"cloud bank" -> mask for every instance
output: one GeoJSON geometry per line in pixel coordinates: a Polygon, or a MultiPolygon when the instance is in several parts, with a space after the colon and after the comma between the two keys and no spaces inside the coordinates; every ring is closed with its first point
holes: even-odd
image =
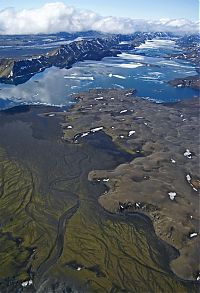
{"type": "Polygon", "coordinates": [[[138,19],[120,18],[109,16],[108,17],[102,16],[92,11],[75,9],[74,7],[68,6],[61,2],[57,2],[53,3],[48,3],[37,9],[31,9],[17,10],[13,8],[7,8],[0,11],[0,34],[32,34],[45,33],[70,32],[94,30],[110,33],[121,33],[125,34],[132,33],[136,31],[169,31],[179,33],[188,32],[193,33],[198,32],[199,23],[195,23],[185,19],[163,19],[152,21],[138,19]]]}

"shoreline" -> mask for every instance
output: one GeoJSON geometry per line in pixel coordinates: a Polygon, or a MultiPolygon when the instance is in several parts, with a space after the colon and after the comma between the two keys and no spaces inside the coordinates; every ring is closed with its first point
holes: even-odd
{"type": "MultiPolygon", "coordinates": [[[[146,145],[145,140],[150,141],[152,134],[148,136],[147,127],[154,129],[150,116],[155,119],[158,112],[173,115],[177,111],[182,124],[186,118],[180,116],[187,101],[168,106],[158,104],[134,97],[135,90],[124,91],[123,90],[92,90],[74,97],[78,102],[66,112],[60,112],[53,108],[37,106],[30,107],[30,113],[25,112],[3,115],[0,131],[2,138],[2,146],[7,146],[9,151],[9,161],[14,157],[24,169],[34,174],[35,191],[25,210],[34,219],[39,219],[39,223],[49,231],[51,236],[48,247],[43,248],[43,244],[46,240],[45,235],[41,235],[42,242],[38,244],[32,255],[30,261],[29,278],[21,279],[25,282],[33,281],[35,288],[39,287],[50,290],[54,285],[53,277],[60,289],[77,286],[88,289],[86,280],[92,280],[100,282],[106,288],[113,288],[112,281],[119,282],[121,274],[125,277],[130,276],[119,288],[135,289],[135,281],[140,280],[138,284],[140,289],[147,290],[148,284],[143,284],[140,272],[147,278],[154,276],[151,285],[155,292],[160,288],[186,292],[186,288],[190,288],[192,292],[197,292],[199,282],[181,278],[172,272],[168,262],[178,255],[174,245],[159,235],[159,231],[155,229],[155,222],[149,214],[149,210],[144,216],[142,206],[136,209],[132,206],[127,209],[120,211],[119,200],[121,205],[128,204],[128,195],[131,203],[138,203],[132,184],[139,184],[143,193],[145,189],[142,183],[150,181],[152,176],[151,169],[158,170],[153,166],[149,167],[151,171],[146,170],[148,178],[139,171],[132,170],[133,166],[137,167],[138,162],[151,158],[153,152],[158,152],[159,140],[155,150],[151,150],[150,145],[146,145]],[[73,216],[66,224],[61,236],[55,228],[62,220],[75,203],[76,193],[79,198],[80,205],[73,216]],[[62,255],[58,249],[59,257],[49,270],[45,265],[51,263],[57,254],[56,230],[59,237],[59,249],[63,248],[62,255]],[[108,254],[111,261],[118,264],[108,269],[105,263],[108,254]],[[43,251],[47,254],[45,259],[36,256],[43,251]],[[40,267],[44,268],[42,277],[37,274],[40,267]],[[19,148],[18,143],[23,139],[26,143],[19,148]],[[55,206],[45,206],[50,199],[55,206]],[[145,111],[147,115],[142,117],[141,111],[145,111]],[[53,197],[48,194],[49,190],[54,193],[53,197]],[[116,260],[112,253],[116,250],[116,260]],[[121,266],[125,266],[126,270],[120,270],[121,266]],[[56,217],[53,222],[50,215],[56,217]],[[48,248],[52,251],[48,257],[48,248]],[[8,128],[3,131],[3,124],[8,128]],[[114,269],[115,275],[114,280],[112,273],[114,269]],[[48,156],[50,149],[52,156],[48,156]],[[50,172],[53,166],[54,173],[50,172]],[[63,162],[63,154],[66,154],[63,162]],[[104,256],[104,248],[107,252],[104,256]],[[94,264],[100,265],[94,268],[94,264]],[[120,197],[115,198],[115,194],[120,197]],[[26,130],[22,133],[25,126],[26,130]]],[[[24,248],[24,236],[26,240],[26,247],[36,247],[30,244],[20,227],[13,235],[19,234],[24,248]]],[[[191,117],[195,116],[195,101],[190,101],[191,117]]],[[[12,201],[9,208],[14,208],[16,204],[12,201]]],[[[94,284],[90,291],[96,290],[94,284]]],[[[153,204],[159,206],[159,201],[153,204]]],[[[37,228],[34,233],[39,233],[37,228]]],[[[146,201],[151,199],[147,197],[146,201]]]]}

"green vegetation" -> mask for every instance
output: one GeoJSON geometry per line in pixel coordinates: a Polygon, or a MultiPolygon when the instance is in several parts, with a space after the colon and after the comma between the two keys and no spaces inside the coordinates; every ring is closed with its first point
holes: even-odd
{"type": "Polygon", "coordinates": [[[64,149],[61,142],[58,141],[59,153],[64,152],[64,156],[52,156],[45,159],[55,163],[53,170],[53,181],[48,172],[44,180],[41,174],[41,162],[45,156],[38,158],[34,157],[34,167],[30,165],[30,161],[26,164],[17,162],[7,156],[3,149],[0,150],[0,221],[1,225],[0,232],[0,279],[12,277],[22,281],[30,278],[30,271],[34,276],[34,284],[40,283],[43,278],[53,278],[64,279],[69,286],[77,285],[89,292],[197,292],[196,285],[179,280],[170,270],[167,256],[164,246],[158,240],[149,221],[139,216],[130,216],[109,214],[98,205],[97,196],[102,193],[104,189],[102,184],[98,185],[92,183],[87,180],[88,171],[93,169],[113,167],[116,159],[104,151],[89,146],[65,144],[64,149]]]}

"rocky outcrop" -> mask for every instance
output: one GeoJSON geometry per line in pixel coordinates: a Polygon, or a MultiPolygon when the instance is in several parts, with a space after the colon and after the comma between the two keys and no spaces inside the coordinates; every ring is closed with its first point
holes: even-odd
{"type": "MultiPolygon", "coordinates": [[[[30,79],[35,74],[43,71],[47,68],[54,66],[61,68],[70,68],[75,63],[79,61],[90,60],[100,60],[105,57],[117,56],[120,52],[120,50],[132,50],[147,40],[156,37],[162,38],[171,36],[170,34],[164,33],[145,33],[137,32],[133,34],[125,35],[107,35],[94,32],[89,32],[85,33],[64,35],[66,39],[72,39],[80,35],[81,40],[75,40],[68,44],[60,46],[60,47],[40,56],[25,57],[17,58],[4,58],[0,59],[0,82],[5,83],[18,84],[23,83],[30,79]]],[[[39,37],[32,41],[32,45],[36,45],[38,41],[40,45],[42,42],[39,37]]]]}
{"type": "Polygon", "coordinates": [[[171,86],[180,87],[188,87],[198,90],[200,90],[200,79],[199,75],[194,75],[196,76],[191,76],[184,78],[179,78],[169,81],[169,84],[173,85],[171,86]]]}
{"type": "Polygon", "coordinates": [[[186,60],[196,65],[196,69],[198,73],[199,71],[200,57],[200,53],[199,46],[200,36],[195,34],[193,35],[186,36],[177,39],[176,44],[177,45],[181,48],[183,52],[181,53],[173,54],[168,57],[171,59],[173,59],[171,58],[186,60]]]}
{"type": "Polygon", "coordinates": [[[69,68],[78,61],[91,60],[100,60],[104,57],[115,56],[120,53],[118,50],[111,48],[119,42],[119,37],[111,37],[109,38],[99,38],[87,40],[74,41],[66,45],[62,45],[62,46],[50,52],[45,55],[32,58],[19,60],[15,59],[0,59],[0,81],[6,83],[18,84],[26,81],[32,77],[35,74],[43,71],[47,68],[54,66],[61,68],[69,68]]]}
{"type": "Polygon", "coordinates": [[[92,90],[87,93],[82,93],[73,96],[80,101],[68,112],[60,114],[66,119],[62,125],[65,140],[70,142],[81,143],[86,139],[92,137],[95,132],[104,132],[111,137],[115,144],[133,156],[133,160],[127,163],[123,163],[113,170],[92,170],[87,178],[94,183],[103,182],[108,188],[99,198],[99,203],[107,210],[111,212],[126,213],[136,212],[147,215],[152,219],[156,233],[162,239],[179,250],[181,256],[171,262],[171,267],[181,278],[197,280],[199,272],[198,249],[200,239],[199,234],[199,214],[198,205],[199,179],[198,175],[199,167],[199,159],[198,138],[199,104],[198,99],[167,105],[151,103],[140,98],[134,96],[135,92],[131,90],[92,90]]]}
{"type": "MultiPolygon", "coordinates": [[[[192,63],[196,66],[196,70],[198,74],[200,71],[200,66],[199,68],[200,61],[200,57],[199,44],[200,36],[195,34],[193,35],[185,36],[181,38],[177,39],[176,44],[181,48],[183,52],[181,53],[173,54],[167,57],[167,58],[172,59],[180,59],[188,61],[192,63]]],[[[200,79],[199,75],[197,75],[193,76],[183,77],[168,81],[170,85],[177,87],[189,87],[198,90],[200,89],[200,79]]]]}

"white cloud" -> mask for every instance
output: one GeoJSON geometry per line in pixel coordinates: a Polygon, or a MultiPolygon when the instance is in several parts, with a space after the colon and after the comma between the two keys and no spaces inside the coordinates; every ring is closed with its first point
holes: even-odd
{"type": "Polygon", "coordinates": [[[48,3],[37,9],[31,9],[17,10],[13,8],[7,8],[0,11],[0,34],[19,34],[54,33],[62,31],[71,32],[80,31],[95,30],[112,33],[131,33],[137,31],[160,31],[185,32],[198,32],[198,24],[185,19],[176,19],[172,20],[168,19],[164,19],[153,21],[132,19],[128,18],[119,18],[110,16],[104,17],[94,12],[86,10],[79,10],[60,2],[56,2],[54,3],[48,3]]]}

